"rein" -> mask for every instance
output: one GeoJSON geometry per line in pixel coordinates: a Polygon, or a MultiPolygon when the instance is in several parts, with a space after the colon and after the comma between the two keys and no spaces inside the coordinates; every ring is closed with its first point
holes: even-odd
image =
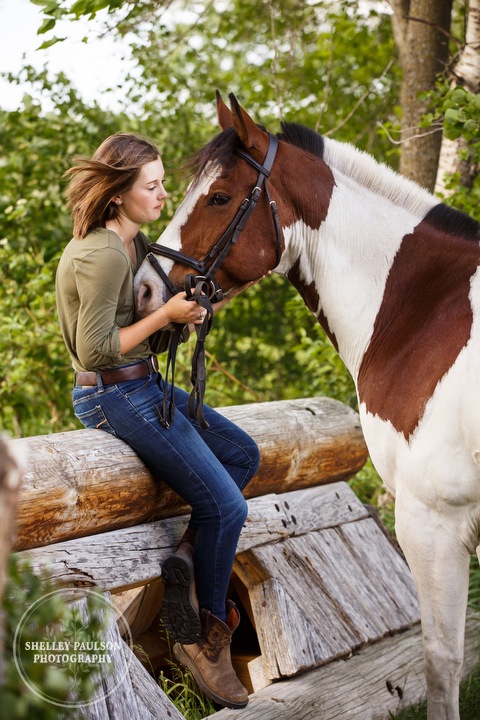
{"type": "MultiPolygon", "coordinates": [[[[202,325],[196,327],[197,340],[192,360],[191,382],[193,387],[189,400],[188,409],[190,417],[197,418],[202,428],[208,428],[209,424],[205,419],[203,409],[203,401],[206,385],[205,340],[213,324],[213,314],[212,303],[221,301],[225,295],[215,279],[215,275],[242,232],[248,219],[253,212],[264,188],[271,211],[275,233],[276,260],[275,267],[280,262],[282,251],[282,243],[281,230],[276,203],[271,198],[266,182],[270,174],[278,147],[278,140],[276,136],[269,134],[269,145],[262,165],[258,163],[246,152],[240,149],[233,151],[258,171],[257,180],[248,197],[243,200],[233,219],[216,243],[202,260],[198,260],[181,252],[156,243],[150,244],[146,258],[161,278],[173,296],[181,291],[170,279],[161,266],[155,255],[159,255],[193,268],[198,274],[188,274],[185,278],[185,290],[188,299],[194,301],[206,310],[206,317],[202,325]]],[[[176,354],[184,326],[175,324],[175,330],[169,343],[163,403],[161,408],[155,406],[162,426],[168,428],[173,420],[175,407],[174,400],[174,379],[176,354]],[[167,397],[167,381],[170,364],[172,369],[170,398],[167,397]]]]}

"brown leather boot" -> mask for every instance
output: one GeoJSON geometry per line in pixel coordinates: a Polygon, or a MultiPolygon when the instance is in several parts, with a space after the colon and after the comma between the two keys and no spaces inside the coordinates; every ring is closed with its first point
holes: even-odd
{"type": "Polygon", "coordinates": [[[240,621],[240,615],[233,601],[227,601],[227,624],[203,608],[201,612],[202,630],[202,637],[200,641],[192,645],[187,645],[176,643],[173,648],[173,654],[180,663],[190,670],[197,684],[206,695],[219,705],[236,709],[245,707],[248,703],[248,691],[240,682],[232,666],[230,647],[233,633],[236,629],[240,621]]]}
{"type": "Polygon", "coordinates": [[[199,607],[195,585],[194,560],[194,545],[196,533],[193,529],[187,528],[174,554],[165,561],[162,568],[162,579],[165,585],[163,602],[161,612],[161,618],[172,640],[187,644],[196,642],[201,637],[201,623],[199,613],[199,607]]]}

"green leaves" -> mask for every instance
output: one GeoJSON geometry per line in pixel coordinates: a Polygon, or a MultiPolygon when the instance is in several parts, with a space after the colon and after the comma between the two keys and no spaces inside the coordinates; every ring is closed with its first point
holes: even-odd
{"type": "Polygon", "coordinates": [[[55,27],[56,21],[54,18],[46,18],[42,23],[40,27],[37,32],[37,34],[43,34],[47,32],[55,27]]]}
{"type": "Polygon", "coordinates": [[[479,140],[480,132],[480,94],[474,94],[466,90],[462,87],[456,87],[446,93],[443,103],[439,108],[440,114],[443,110],[443,118],[444,132],[447,138],[454,139],[463,136],[468,140],[479,140]]]}
{"type": "Polygon", "coordinates": [[[72,154],[90,154],[104,137],[117,129],[120,118],[84,105],[76,96],[66,78],[60,75],[51,80],[46,73],[27,66],[17,81],[33,87],[52,102],[55,111],[44,112],[37,100],[27,93],[19,110],[15,112],[0,111],[0,145],[2,149],[0,168],[0,269],[2,277],[0,351],[3,360],[0,372],[0,429],[9,431],[13,436],[34,435],[78,427],[72,413],[70,393],[71,377],[70,362],[63,343],[55,313],[55,270],[61,250],[71,237],[71,224],[63,193],[62,175],[69,165],[72,154]]]}
{"type": "MultiPolygon", "coordinates": [[[[395,53],[389,16],[351,2],[282,0],[279,5],[269,1],[191,2],[175,0],[166,8],[163,0],[141,0],[127,4],[118,0],[34,0],[45,14],[40,28],[45,47],[61,39],[52,37],[60,20],[83,21],[88,29],[94,16],[97,37],[100,17],[110,35],[131,43],[137,67],[124,77],[122,101],[125,108],[113,114],[83,103],[66,77],[25,67],[18,77],[8,76],[27,90],[18,112],[0,112],[0,216],[1,268],[4,280],[0,306],[5,323],[0,336],[0,352],[5,360],[0,371],[0,425],[16,436],[52,432],[77,427],[70,405],[71,368],[55,316],[54,277],[59,254],[70,238],[71,224],[64,197],[62,176],[74,154],[90,154],[107,135],[118,130],[134,130],[151,138],[162,150],[170,199],[161,220],[145,230],[154,241],[182,198],[188,181],[179,170],[186,158],[217,132],[214,94],[217,87],[225,97],[232,90],[257,120],[276,133],[282,118],[304,124],[353,143],[394,164],[398,151],[377,130],[377,120],[394,120],[400,77],[391,61],[395,53]]],[[[216,320],[207,348],[210,354],[207,402],[217,405],[323,394],[332,395],[355,406],[355,390],[349,375],[318,324],[288,282],[272,276],[236,299],[216,320]]],[[[179,359],[179,382],[188,388],[192,347],[188,342],[179,359]]]]}
{"type": "Polygon", "coordinates": [[[84,618],[80,614],[79,606],[68,601],[69,595],[67,590],[54,585],[46,573],[39,574],[33,572],[28,562],[20,562],[16,556],[12,555],[9,562],[8,576],[4,596],[2,600],[5,641],[6,680],[0,687],[0,705],[2,709],[2,717],[18,720],[56,720],[69,717],[84,717],[76,710],[91,699],[100,681],[100,667],[93,664],[82,665],[75,663],[73,650],[70,656],[73,661],[42,662],[31,648],[34,643],[62,642],[66,640],[90,641],[103,637],[108,617],[105,611],[105,600],[94,591],[85,597],[84,618]]]}
{"type": "Polygon", "coordinates": [[[436,125],[442,128],[446,138],[453,141],[461,139],[458,148],[458,158],[466,163],[467,173],[462,168],[463,178],[459,172],[452,173],[444,179],[445,185],[450,194],[443,201],[479,219],[480,187],[480,177],[477,166],[480,162],[480,94],[475,94],[460,86],[451,87],[445,78],[440,78],[434,91],[428,94],[432,110],[424,118],[423,127],[428,127],[436,125]]]}

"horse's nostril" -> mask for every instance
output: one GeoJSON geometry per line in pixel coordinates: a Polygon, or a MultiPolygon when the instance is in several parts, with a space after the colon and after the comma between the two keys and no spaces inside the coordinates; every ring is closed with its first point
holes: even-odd
{"type": "Polygon", "coordinates": [[[152,289],[148,284],[141,283],[139,287],[137,292],[136,303],[136,309],[139,316],[142,317],[147,313],[147,309],[151,301],[152,297],[152,289]]]}
{"type": "Polygon", "coordinates": [[[152,296],[152,290],[150,286],[146,284],[142,283],[139,289],[138,297],[138,301],[142,306],[149,302],[152,296]]]}

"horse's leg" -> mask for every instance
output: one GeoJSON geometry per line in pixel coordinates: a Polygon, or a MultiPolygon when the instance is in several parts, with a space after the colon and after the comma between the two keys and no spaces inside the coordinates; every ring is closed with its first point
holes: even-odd
{"type": "Polygon", "coordinates": [[[443,514],[426,506],[410,495],[407,499],[402,492],[398,492],[396,504],[396,526],[398,539],[407,559],[415,581],[420,603],[424,652],[425,673],[427,682],[428,720],[459,720],[458,698],[461,669],[463,661],[465,624],[468,590],[470,554],[459,536],[458,508],[445,505],[443,514]]]}

